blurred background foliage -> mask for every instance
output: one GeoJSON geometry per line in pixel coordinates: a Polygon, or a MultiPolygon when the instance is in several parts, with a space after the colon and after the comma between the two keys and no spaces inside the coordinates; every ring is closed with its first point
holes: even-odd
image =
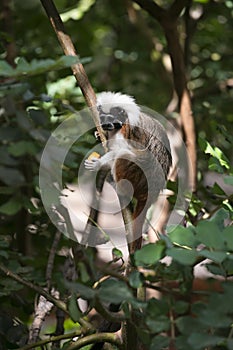
{"type": "MultiPolygon", "coordinates": [[[[45,287],[45,272],[49,252],[56,230],[49,220],[42,206],[38,181],[39,161],[46,142],[53,130],[76,110],[85,107],[84,99],[69,68],[73,58],[65,57],[39,0],[6,0],[1,3],[0,24],[0,80],[0,124],[0,215],[1,221],[0,244],[0,258],[11,270],[40,285],[45,287]]],[[[188,86],[191,92],[198,144],[198,190],[192,201],[189,214],[195,216],[204,208],[208,211],[223,207],[232,215],[232,194],[224,186],[233,186],[232,173],[233,114],[232,109],[233,85],[232,62],[233,0],[197,0],[192,2],[182,14],[179,24],[180,37],[183,45],[188,79],[188,86]],[[210,171],[224,176],[223,188],[218,184],[208,184],[205,180],[210,171]]],[[[170,60],[163,31],[158,23],[136,5],[126,0],[111,1],[105,0],[56,0],[56,5],[83,63],[89,78],[96,92],[107,90],[120,91],[134,96],[139,104],[147,106],[171,118],[176,118],[175,111],[168,107],[174,95],[170,60]]],[[[0,284],[0,349],[12,348],[25,342],[27,332],[25,326],[30,320],[33,309],[34,292],[1,275],[0,284]],[[17,325],[19,332],[11,332],[17,325]]],[[[88,147],[96,141],[87,134],[72,152],[67,160],[65,182],[76,181],[77,168],[88,147]]],[[[62,236],[54,266],[53,284],[64,292],[65,288],[62,284],[63,273],[61,269],[66,254],[59,248],[71,246],[69,240],[62,236]]],[[[161,0],[156,3],[167,8],[173,1],[161,0]]]]}

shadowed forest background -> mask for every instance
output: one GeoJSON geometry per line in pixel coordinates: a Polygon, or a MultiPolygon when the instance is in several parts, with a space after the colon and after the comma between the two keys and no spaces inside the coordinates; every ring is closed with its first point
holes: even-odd
{"type": "MultiPolygon", "coordinates": [[[[232,304],[233,288],[231,280],[233,272],[233,175],[232,171],[233,117],[232,105],[233,91],[232,60],[233,0],[161,1],[56,0],[56,5],[66,29],[74,44],[91,83],[96,93],[103,91],[119,91],[134,96],[138,104],[148,107],[166,116],[179,130],[191,154],[195,175],[191,180],[192,196],[184,222],[157,242],[146,245],[131,258],[135,270],[128,276],[122,276],[122,253],[116,246],[113,250],[113,259],[103,266],[95,249],[78,247],[74,259],[70,258],[70,250],[76,243],[58,232],[46,213],[40,197],[39,178],[40,159],[47,140],[59,124],[87,105],[70,68],[77,61],[72,57],[65,57],[47,16],[39,0],[2,0],[0,6],[0,208],[0,350],[40,348],[51,349],[88,349],[98,338],[109,343],[105,348],[133,350],[112,333],[97,334],[93,308],[108,322],[123,320],[132,324],[139,339],[139,349],[190,349],[233,349],[233,308],[232,304]],[[204,263],[213,280],[211,285],[198,285],[194,273],[195,265],[204,263]],[[146,301],[136,298],[134,291],[143,286],[161,293],[160,298],[153,297],[146,301]],[[121,311],[114,313],[105,307],[110,303],[122,304],[121,311]],[[84,312],[76,301],[81,298],[87,300],[89,306],[84,312]],[[160,261],[166,256],[173,258],[169,266],[160,261]],[[187,100],[183,99],[183,91],[188,91],[187,100]],[[195,134],[189,127],[194,120],[195,134]]],[[[69,184],[77,184],[77,174],[80,163],[96,142],[93,133],[88,133],[71,148],[63,167],[64,188],[69,184]]],[[[172,207],[176,193],[175,177],[167,186],[175,193],[169,200],[172,207]]],[[[69,224],[68,214],[61,205],[60,211],[69,224]]]]}

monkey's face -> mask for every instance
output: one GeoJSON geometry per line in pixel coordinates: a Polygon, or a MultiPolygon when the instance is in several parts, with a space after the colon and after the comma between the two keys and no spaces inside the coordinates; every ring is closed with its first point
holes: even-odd
{"type": "Polygon", "coordinates": [[[108,113],[103,111],[101,106],[98,106],[98,113],[99,111],[101,125],[103,129],[109,131],[117,129],[121,129],[121,128],[128,118],[128,116],[125,110],[121,107],[111,107],[108,113]]]}

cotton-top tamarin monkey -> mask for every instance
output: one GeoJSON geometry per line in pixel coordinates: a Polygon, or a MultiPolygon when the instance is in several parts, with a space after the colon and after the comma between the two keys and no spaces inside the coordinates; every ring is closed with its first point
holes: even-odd
{"type": "Polygon", "coordinates": [[[115,183],[121,206],[129,209],[132,213],[131,231],[127,237],[130,253],[141,247],[142,229],[147,210],[156,200],[160,192],[165,186],[166,180],[172,161],[169,141],[164,128],[157,120],[143,113],[135,102],[134,98],[124,94],[109,92],[102,92],[97,97],[97,109],[99,113],[101,126],[106,134],[108,150],[106,154],[99,158],[92,158],[85,161],[85,168],[92,171],[97,171],[102,168],[110,169],[115,183]]]}

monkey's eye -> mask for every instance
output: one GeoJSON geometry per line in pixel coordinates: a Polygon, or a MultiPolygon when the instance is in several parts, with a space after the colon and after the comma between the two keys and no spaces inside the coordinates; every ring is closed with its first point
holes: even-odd
{"type": "Polygon", "coordinates": [[[122,121],[123,123],[127,118],[128,117],[126,112],[123,108],[119,107],[112,107],[110,110],[110,114],[112,115],[116,118],[122,121]]]}

